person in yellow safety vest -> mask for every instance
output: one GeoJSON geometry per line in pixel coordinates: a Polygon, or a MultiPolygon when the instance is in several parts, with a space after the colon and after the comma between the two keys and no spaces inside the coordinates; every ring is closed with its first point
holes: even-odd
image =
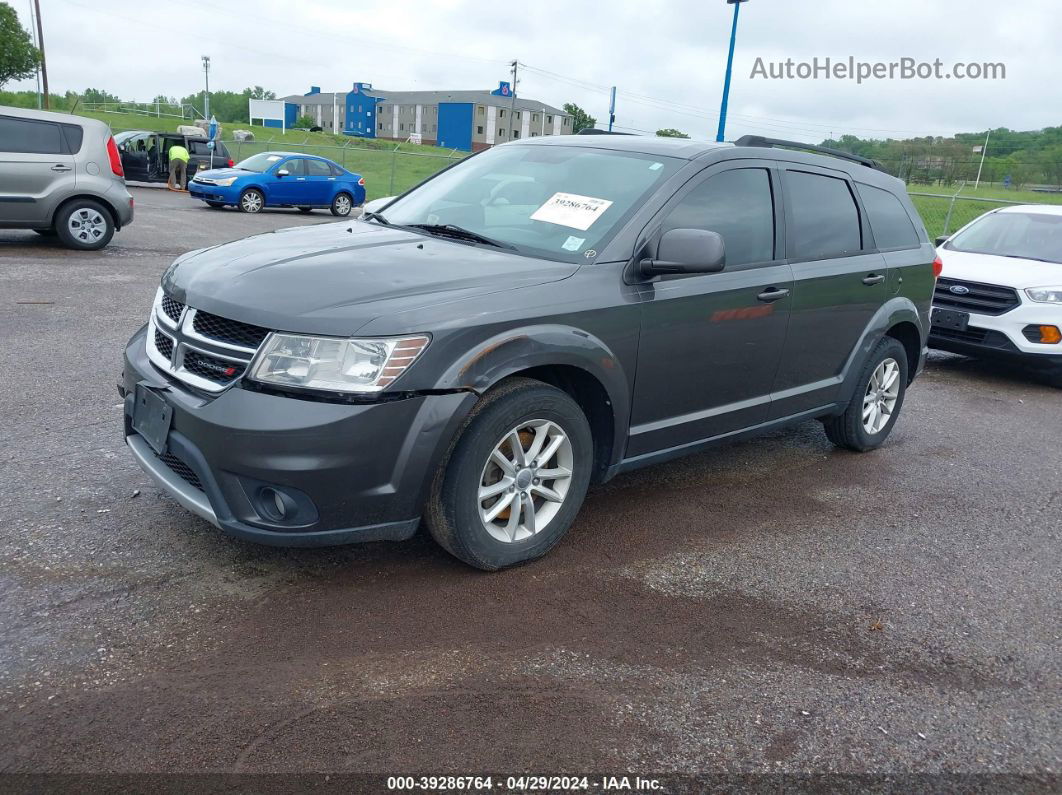
{"type": "Polygon", "coordinates": [[[185,147],[179,144],[175,144],[168,149],[169,171],[168,186],[170,190],[186,191],[187,175],[187,167],[189,159],[189,152],[185,147]],[[175,187],[175,179],[177,179],[177,186],[175,187]]]}

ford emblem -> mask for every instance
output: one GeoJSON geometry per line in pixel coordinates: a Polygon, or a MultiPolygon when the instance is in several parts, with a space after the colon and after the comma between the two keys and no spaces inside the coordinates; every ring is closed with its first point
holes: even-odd
{"type": "Polygon", "coordinates": [[[959,295],[965,295],[970,293],[970,288],[962,285],[954,285],[949,287],[949,291],[954,294],[959,295]]]}

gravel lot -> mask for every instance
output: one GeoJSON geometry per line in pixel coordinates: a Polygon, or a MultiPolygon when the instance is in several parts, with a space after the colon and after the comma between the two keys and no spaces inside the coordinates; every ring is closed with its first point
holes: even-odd
{"type": "Polygon", "coordinates": [[[160,274],[178,253],[277,227],[332,221],[327,213],[211,211],[165,190],[136,189],[137,220],[103,252],[75,255],[29,232],[0,231],[0,768],[6,772],[204,771],[540,772],[941,772],[1058,774],[1062,742],[1060,623],[1062,480],[1060,392],[1026,375],[938,353],[910,394],[888,446],[865,456],[835,451],[816,422],[621,477],[593,491],[574,529],[544,562],[489,576],[453,561],[422,536],[410,542],[315,550],[269,549],[229,539],[164,497],[138,469],[121,441],[121,405],[115,389],[123,343],[145,320],[160,274]]]}

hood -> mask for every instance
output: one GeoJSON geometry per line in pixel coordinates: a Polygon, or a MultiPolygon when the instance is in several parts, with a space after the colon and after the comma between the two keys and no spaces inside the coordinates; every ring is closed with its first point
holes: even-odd
{"type": "Polygon", "coordinates": [[[239,177],[252,175],[254,173],[246,170],[226,167],[227,168],[220,168],[201,170],[196,172],[195,178],[203,177],[213,179],[224,179],[232,177],[239,177]]]}
{"type": "Polygon", "coordinates": [[[1062,286],[1062,263],[1049,263],[1040,261],[938,248],[937,252],[943,264],[942,277],[959,279],[1023,289],[1029,287],[1062,286]]]}
{"type": "Polygon", "coordinates": [[[521,256],[500,249],[469,245],[359,221],[350,221],[285,229],[194,252],[177,260],[163,276],[162,284],[167,293],[190,306],[225,317],[276,330],[342,336],[352,334],[375,317],[400,311],[409,311],[434,304],[557,281],[573,274],[580,265],[521,256]]]}

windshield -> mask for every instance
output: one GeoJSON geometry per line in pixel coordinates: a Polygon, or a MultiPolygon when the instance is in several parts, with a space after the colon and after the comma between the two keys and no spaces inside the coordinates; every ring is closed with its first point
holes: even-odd
{"type": "Polygon", "coordinates": [[[672,158],[571,146],[506,146],[494,148],[460,163],[388,206],[383,213],[389,223],[400,225],[456,226],[520,252],[574,262],[602,245],[648,194],[685,162],[672,158]]]}
{"type": "Polygon", "coordinates": [[[1016,212],[997,212],[984,216],[949,240],[944,248],[960,251],[1041,260],[1056,263],[1062,262],[1062,215],[1016,212]]]}
{"type": "Polygon", "coordinates": [[[254,155],[236,164],[235,168],[252,172],[263,173],[271,168],[278,162],[284,159],[287,155],[266,152],[254,155]]]}

